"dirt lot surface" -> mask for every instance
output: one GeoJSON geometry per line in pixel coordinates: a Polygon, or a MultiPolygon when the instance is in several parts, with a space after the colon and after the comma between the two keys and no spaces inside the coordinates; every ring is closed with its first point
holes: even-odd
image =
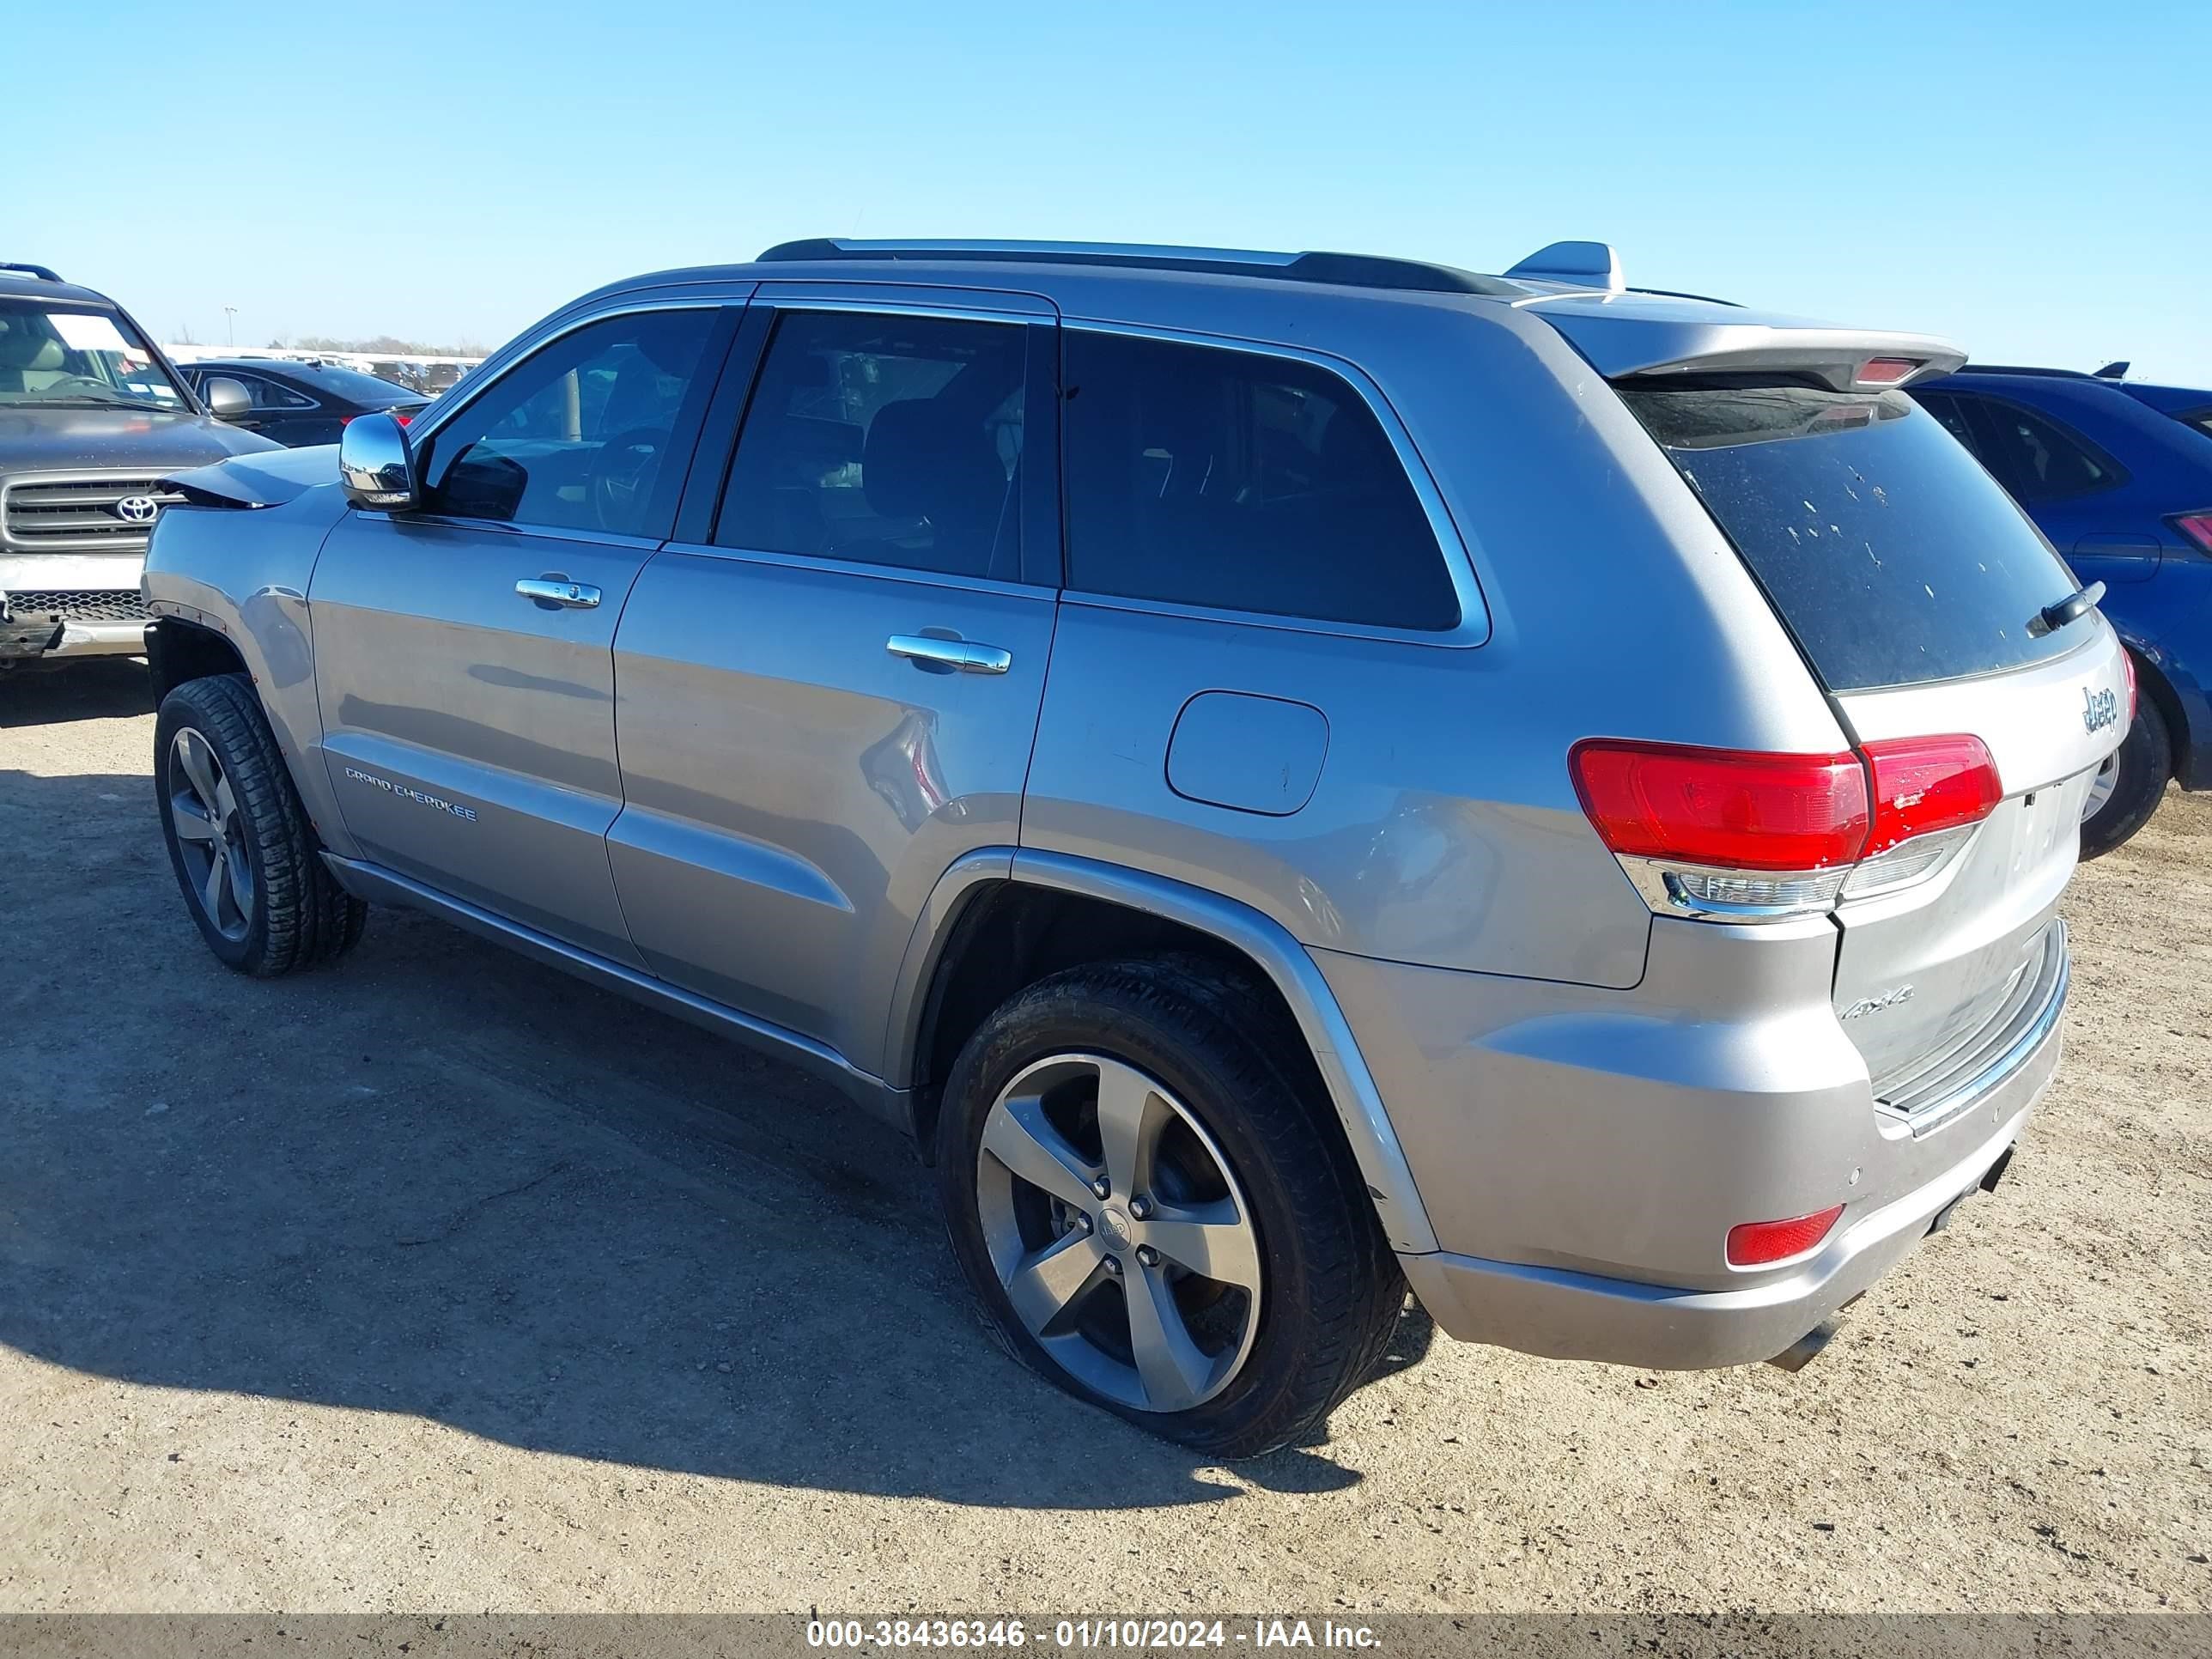
{"type": "Polygon", "coordinates": [[[1328,1443],[1228,1469],[1206,1465],[1062,1398],[1004,1359],[977,1328],[909,1152],[800,1077],[421,918],[383,910],[342,970],[266,985],[226,975],[204,951],[173,888],[152,815],[143,674],[119,664],[0,684],[0,1609],[1034,1611],[2193,1608],[2212,1606],[2212,1385],[2206,1377],[2212,1256],[2212,800],[2174,796],[2133,846],[2082,872],[2067,904],[2078,956],[2065,1067],[1997,1200],[1976,1202],[1862,1303],[1833,1348],[1808,1370],[1658,1376],[1549,1364],[1437,1340],[1409,1314],[1390,1370],[1340,1410],[1328,1443]]]}

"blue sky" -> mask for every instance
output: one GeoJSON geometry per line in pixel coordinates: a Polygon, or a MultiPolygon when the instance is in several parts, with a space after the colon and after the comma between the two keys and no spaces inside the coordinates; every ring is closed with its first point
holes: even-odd
{"type": "Polygon", "coordinates": [[[784,4],[163,4],[106,0],[99,5],[26,7],[5,30],[15,72],[0,98],[1,258],[40,260],[117,295],[158,336],[222,341],[228,304],[240,343],[301,333],[499,340],[599,281],[662,266],[746,258],[770,241],[811,234],[1052,237],[1405,253],[1494,270],[1559,237],[1612,240],[1633,283],[1705,291],[1794,313],[1948,334],[1981,359],[2089,367],[2125,356],[2141,376],[2212,385],[2212,152],[2200,135],[2212,7],[2184,1],[1519,6],[1265,3],[784,4]]]}

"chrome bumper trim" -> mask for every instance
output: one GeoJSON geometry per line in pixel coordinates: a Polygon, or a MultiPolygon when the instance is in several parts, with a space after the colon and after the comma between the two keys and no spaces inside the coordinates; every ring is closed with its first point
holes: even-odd
{"type": "Polygon", "coordinates": [[[2038,977],[2046,984],[2034,1015],[2000,1051],[1929,1101],[1916,1101],[1909,1109],[1878,1102],[1876,1110],[1889,1120],[1907,1125],[1916,1138],[1936,1130],[1975,1103],[2020,1067],[2051,1034],[2063,1016],[2070,983],[2070,953],[2064,921],[2053,919],[2046,939],[2045,961],[2038,977]]]}

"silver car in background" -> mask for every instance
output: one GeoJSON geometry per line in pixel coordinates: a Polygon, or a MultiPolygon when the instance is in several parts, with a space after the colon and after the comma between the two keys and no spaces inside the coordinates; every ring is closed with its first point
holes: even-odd
{"type": "Polygon", "coordinates": [[[793,1060],[912,1134],[934,1171],[954,1252],[1011,1351],[1075,1394],[1215,1455],[1249,1455],[1310,1434],[1374,1367],[1411,1289],[1450,1335],[1564,1358],[1680,1368],[1810,1358],[1838,1314],[1978,1187],[1993,1187],[2057,1061],[2069,956],[2057,913],[2089,782],[2130,718],[2124,652],[2036,530],[1903,387],[1962,361],[1954,346],[1628,289],[1602,245],[1557,244],[1499,277],[1370,256],[1028,245],[816,242],[603,289],[528,330],[409,429],[364,416],[330,450],[247,457],[181,477],[148,557],[161,830],[202,935],[230,967],[273,975],[341,956],[374,902],[411,905],[793,1060]]]}
{"type": "Polygon", "coordinates": [[[226,422],[247,408],[246,389],[228,376],[213,376],[199,386],[185,380],[123,308],[101,293],[64,281],[47,266],[0,262],[0,680],[12,669],[142,651],[148,619],[139,589],[143,551],[157,515],[173,497],[160,483],[165,475],[273,445],[226,422]]]}

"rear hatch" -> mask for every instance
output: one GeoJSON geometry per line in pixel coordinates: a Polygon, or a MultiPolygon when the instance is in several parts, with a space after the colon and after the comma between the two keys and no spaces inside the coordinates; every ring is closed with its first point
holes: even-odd
{"type": "Polygon", "coordinates": [[[2077,583],[2034,526],[1948,433],[1897,386],[1948,367],[1952,355],[1929,342],[1808,331],[1794,361],[1786,331],[1764,331],[1756,353],[1721,350],[1609,368],[1615,387],[1732,542],[1824,688],[1855,748],[1963,734],[1980,740],[1995,767],[1996,805],[1977,823],[1921,837],[1865,861],[1845,884],[1834,914],[1840,937],[1833,996],[1838,1018],[1867,1063],[1878,1103],[1916,1133],[1939,1126],[2057,1012],[2066,961],[2056,904],[2078,857],[2079,820],[2096,767],[2124,732],[2130,692],[2118,638],[2093,610],[2053,627],[2043,614],[2075,592],[2077,583]]]}

